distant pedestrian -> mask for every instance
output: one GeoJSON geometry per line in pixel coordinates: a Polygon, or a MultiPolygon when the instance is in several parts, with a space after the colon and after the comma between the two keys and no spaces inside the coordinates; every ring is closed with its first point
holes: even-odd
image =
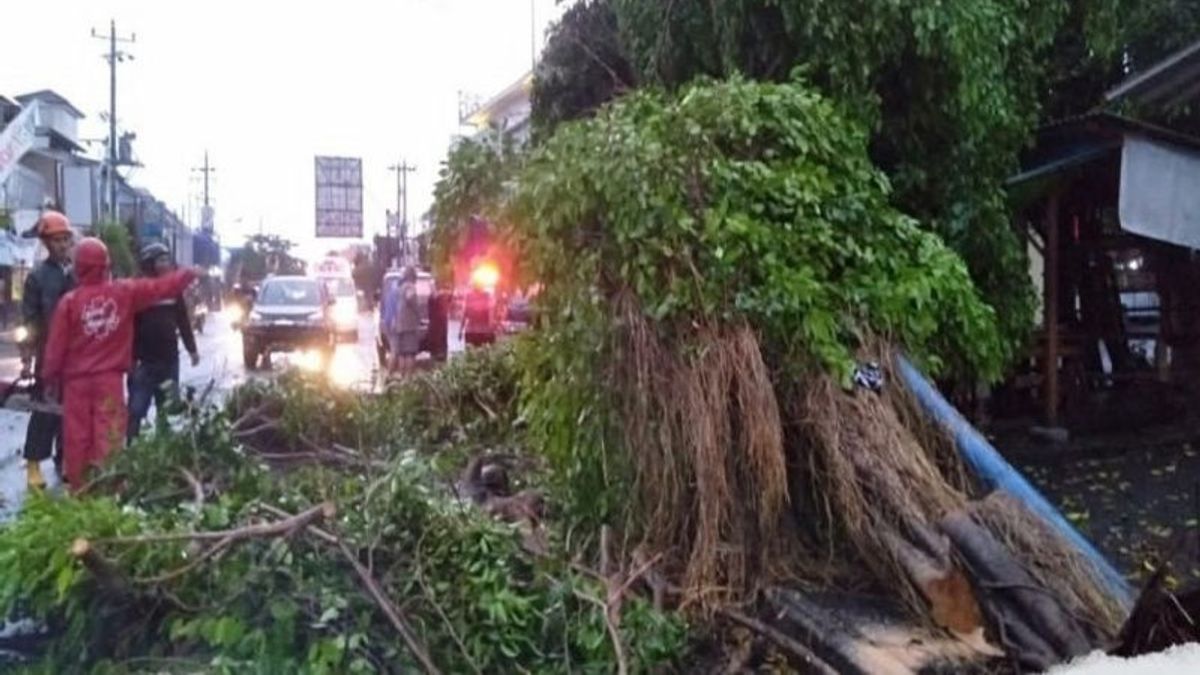
{"type": "Polygon", "coordinates": [[[124,380],[132,361],[134,316],[158,302],[179,296],[196,277],[194,270],[175,271],[161,277],[114,281],[110,280],[110,260],[107,248],[98,238],[83,238],[75,250],[75,272],[80,286],[63,296],[55,311],[46,344],[43,377],[52,393],[61,392],[64,415],[64,460],[67,477],[74,492],[82,488],[86,470],[101,463],[113,447],[119,447],[126,434],[127,411],[124,399],[124,380]]]}
{"type": "Polygon", "coordinates": [[[460,339],[464,340],[467,346],[474,347],[489,345],[495,342],[496,334],[493,299],[491,293],[480,286],[476,286],[469,291],[465,301],[464,317],[460,329],[460,339]]]}
{"type": "MultiPolygon", "coordinates": [[[[161,300],[136,315],[134,334],[134,365],[128,381],[129,401],[129,416],[127,438],[130,442],[140,433],[140,428],[153,401],[158,415],[165,415],[168,400],[178,400],[180,376],[178,343],[181,338],[194,366],[198,365],[200,360],[188,306],[182,294],[161,300]]],[[[160,243],[152,243],[143,248],[139,257],[142,275],[148,278],[160,278],[173,271],[169,248],[160,243]]]]}
{"type": "MultiPolygon", "coordinates": [[[[70,257],[73,235],[69,222],[63,214],[55,211],[45,211],[40,217],[35,231],[48,252],[47,258],[26,277],[21,304],[22,321],[27,333],[26,339],[21,343],[22,379],[35,378],[33,400],[42,401],[45,395],[44,364],[46,342],[54,312],[62,296],[75,286],[70,264],[70,257]]],[[[62,467],[62,422],[59,416],[43,412],[33,412],[27,427],[23,456],[26,461],[28,488],[41,489],[46,485],[39,464],[53,455],[60,474],[62,467]]]]}
{"type": "Polygon", "coordinates": [[[417,285],[417,273],[414,266],[406,266],[402,274],[401,281],[396,291],[393,328],[389,336],[395,371],[402,375],[410,373],[415,367],[416,358],[421,348],[421,310],[417,285]]]}

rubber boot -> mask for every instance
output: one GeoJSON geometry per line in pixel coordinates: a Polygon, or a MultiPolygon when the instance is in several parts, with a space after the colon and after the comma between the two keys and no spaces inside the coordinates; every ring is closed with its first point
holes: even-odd
{"type": "Polygon", "coordinates": [[[28,460],[26,464],[27,472],[27,486],[30,491],[39,491],[45,488],[46,482],[41,470],[39,462],[34,460],[28,460]]]}

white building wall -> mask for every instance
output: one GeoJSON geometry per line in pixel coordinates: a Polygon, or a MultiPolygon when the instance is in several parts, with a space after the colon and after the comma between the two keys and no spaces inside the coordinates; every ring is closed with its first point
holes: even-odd
{"type": "Polygon", "coordinates": [[[74,114],[64,107],[41,101],[40,106],[40,126],[52,129],[74,143],[78,143],[78,121],[74,114]]]}

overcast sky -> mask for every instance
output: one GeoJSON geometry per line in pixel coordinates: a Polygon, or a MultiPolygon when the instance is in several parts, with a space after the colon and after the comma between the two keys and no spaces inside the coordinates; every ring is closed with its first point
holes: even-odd
{"type": "Polygon", "coordinates": [[[108,44],[89,37],[93,28],[106,34],[112,17],[121,35],[136,33],[136,43],[123,46],[135,59],[119,66],[117,115],[121,128],[138,133],[133,151],[145,167],[132,170],[132,182],[148,188],[179,212],[188,204],[196,222],[200,177],[190,169],[201,164],[206,148],[216,169],[211,187],[218,231],[228,246],[259,228],[296,240],[311,255],[327,247],[313,239],[314,154],[363,157],[365,234],[382,233],[385,209],[395,207],[395,175],[386,168],[404,156],[419,169],[410,175],[409,222],[427,210],[439,166],[457,126],[458,90],[489,96],[508,86],[529,69],[533,32],[540,50],[545,28],[562,10],[553,0],[341,0],[304,3],[246,0],[5,0],[0,45],[0,94],[11,96],[46,88],[57,90],[87,115],[80,128],[82,137],[100,139],[108,134],[99,114],[108,108],[108,70],[101,56],[108,44]],[[531,29],[531,4],[538,29],[531,29]]]}

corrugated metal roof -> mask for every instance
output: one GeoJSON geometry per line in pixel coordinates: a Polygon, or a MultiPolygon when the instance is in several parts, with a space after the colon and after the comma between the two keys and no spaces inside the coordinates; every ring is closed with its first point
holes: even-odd
{"type": "Polygon", "coordinates": [[[1165,141],[1200,150],[1200,138],[1157,125],[1109,112],[1099,111],[1055,121],[1042,126],[1037,132],[1039,144],[1048,138],[1070,132],[1115,137],[1128,132],[1141,133],[1165,141]]]}
{"type": "Polygon", "coordinates": [[[1116,161],[1128,135],[1133,134],[1191,150],[1200,152],[1200,139],[1159,126],[1107,112],[1094,112],[1087,114],[1055,121],[1040,128],[1037,132],[1035,145],[1023,154],[1020,172],[1004,182],[1012,198],[1018,202],[1025,202],[1035,197],[1055,181],[1056,177],[1094,162],[1116,161]]]}
{"type": "Polygon", "coordinates": [[[1200,40],[1187,46],[1142,72],[1129,77],[1119,85],[1106,92],[1106,100],[1111,103],[1128,98],[1144,103],[1158,103],[1170,106],[1195,98],[1200,92],[1200,40]]]}

